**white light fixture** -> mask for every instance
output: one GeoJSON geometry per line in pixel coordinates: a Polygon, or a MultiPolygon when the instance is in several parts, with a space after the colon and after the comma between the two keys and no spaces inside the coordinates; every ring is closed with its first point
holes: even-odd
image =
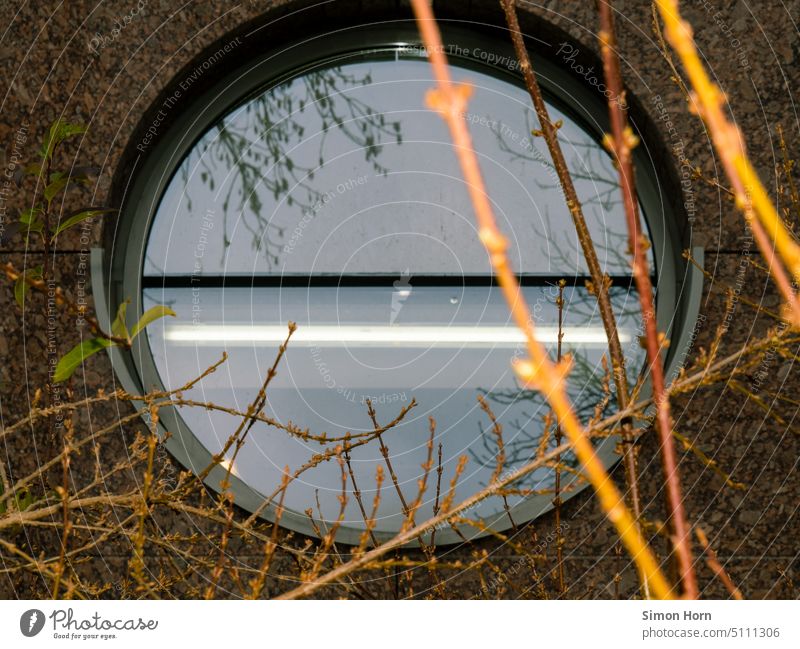
{"type": "MultiPolygon", "coordinates": [[[[291,339],[293,344],[331,346],[344,345],[348,346],[447,347],[515,347],[524,344],[524,336],[517,328],[509,326],[443,326],[421,325],[408,326],[358,325],[307,325],[298,327],[291,339]]],[[[217,344],[236,345],[268,345],[279,344],[285,340],[288,330],[284,325],[201,325],[188,325],[167,326],[165,337],[170,342],[205,346],[217,344]]],[[[564,330],[563,343],[567,345],[583,345],[595,347],[607,347],[607,339],[602,327],[572,327],[564,330]]],[[[536,335],[540,342],[554,344],[558,338],[558,330],[554,327],[536,327],[536,335]]],[[[633,337],[630,331],[620,330],[619,335],[620,343],[629,343],[633,337]]]]}

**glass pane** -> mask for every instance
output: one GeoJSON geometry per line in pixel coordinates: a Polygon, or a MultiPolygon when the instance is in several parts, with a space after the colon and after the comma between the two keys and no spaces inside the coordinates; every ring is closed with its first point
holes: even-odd
{"type": "MultiPolygon", "coordinates": [[[[446,468],[452,472],[461,454],[470,458],[457,492],[464,497],[489,481],[495,468],[496,442],[475,397],[485,395],[504,429],[508,469],[518,467],[537,453],[547,409],[538,393],[520,389],[510,368],[510,359],[523,347],[496,287],[414,287],[413,276],[403,286],[367,287],[146,289],[144,307],[163,302],[173,307],[180,317],[161,320],[147,330],[158,370],[167,387],[177,388],[219,358],[223,349],[230,355],[226,365],[185,396],[245,411],[254,398],[286,332],[286,321],[293,317],[300,325],[268,393],[266,416],[336,438],[372,430],[365,402],[372,399],[381,423],[390,422],[413,397],[419,404],[401,425],[384,434],[394,468],[405,490],[413,497],[425,458],[429,415],[438,421],[436,443],[442,443],[446,468]]],[[[568,386],[580,414],[588,417],[603,393],[601,357],[606,351],[605,337],[593,300],[583,288],[566,289],[564,350],[574,353],[575,367],[568,386]]],[[[265,495],[279,486],[283,467],[298,468],[322,449],[319,443],[292,438],[284,431],[258,422],[251,431],[235,466],[235,473],[265,495]]],[[[317,489],[325,516],[337,516],[340,475],[337,463],[330,461],[305,473],[287,490],[286,506],[301,512],[315,502],[317,489]]],[[[211,454],[221,450],[237,421],[224,413],[185,408],[180,415],[211,454]]],[[[622,340],[630,368],[640,368],[644,356],[636,336],[639,322],[635,292],[621,287],[612,289],[622,340]]],[[[555,350],[557,313],[554,304],[556,287],[526,287],[525,294],[535,312],[541,337],[555,350]]],[[[376,465],[383,462],[376,442],[353,451],[353,469],[364,498],[371,504],[376,465]]],[[[378,529],[397,530],[403,521],[398,495],[384,485],[378,529]]],[[[469,514],[489,519],[503,515],[503,501],[490,498],[469,514]]],[[[552,487],[552,473],[544,469],[530,476],[519,488],[540,489],[552,487]]],[[[363,527],[358,505],[352,497],[347,508],[347,526],[363,527]]],[[[431,513],[431,491],[419,516],[431,513]]]]}
{"type": "MultiPolygon", "coordinates": [[[[233,111],[199,140],[172,179],[156,214],[146,258],[145,274],[354,273],[489,273],[488,258],[476,236],[473,213],[446,126],[424,103],[425,92],[433,85],[427,61],[398,59],[354,62],[334,67],[321,67],[271,89],[233,111]]],[[[584,261],[544,141],[530,134],[537,122],[526,91],[503,77],[455,67],[455,77],[476,86],[467,117],[489,191],[503,231],[512,238],[511,261],[520,273],[585,273],[584,261]]],[[[611,274],[627,273],[625,230],[615,171],[606,153],[580,126],[551,106],[552,116],[565,122],[559,133],[604,269],[611,274]]]]}
{"type": "MultiPolygon", "coordinates": [[[[255,396],[292,319],[300,326],[269,390],[266,416],[335,438],[372,430],[365,400],[374,402],[380,424],[388,424],[413,397],[418,404],[401,424],[385,434],[393,466],[407,495],[413,499],[426,457],[429,415],[437,420],[436,444],[442,443],[446,475],[450,475],[462,454],[470,459],[456,491],[460,498],[487,484],[495,469],[496,441],[476,398],[485,395],[503,427],[508,470],[527,462],[540,446],[547,408],[540,394],[519,388],[509,362],[524,349],[497,287],[492,286],[489,259],[477,236],[474,216],[448,132],[440,117],[425,106],[424,94],[433,85],[427,61],[399,57],[371,61],[358,56],[336,66],[322,65],[266,91],[231,112],[197,142],[170,181],[155,216],[146,249],[144,305],[170,304],[179,315],[153,324],[147,331],[158,371],[166,387],[179,387],[228,352],[229,361],[186,396],[245,411],[255,396]]],[[[544,142],[530,135],[537,122],[524,89],[493,71],[454,67],[454,76],[475,86],[467,117],[500,227],[510,237],[512,266],[522,275],[539,334],[555,355],[557,314],[553,278],[567,278],[564,347],[576,359],[568,388],[580,415],[587,418],[603,395],[605,338],[594,298],[583,288],[587,269],[544,142]]],[[[637,341],[640,318],[626,254],[626,231],[614,169],[606,152],[576,123],[551,106],[552,118],[563,120],[560,136],[604,271],[616,277],[612,295],[631,378],[637,377],[645,356],[637,341]]],[[[280,483],[283,468],[298,469],[323,447],[259,423],[249,433],[233,471],[254,489],[270,495],[280,483]]],[[[284,505],[300,513],[314,504],[318,493],[324,516],[337,517],[342,476],[337,462],[325,462],[302,475],[288,490],[284,505]]],[[[182,418],[210,453],[219,452],[235,427],[235,420],[220,411],[182,409],[182,418]]],[[[372,503],[376,467],[384,462],[377,443],[353,450],[352,467],[365,502],[372,503]]],[[[402,525],[402,506],[393,488],[384,482],[377,529],[392,532],[402,525]]],[[[469,512],[491,523],[504,512],[503,502],[494,497],[469,512]]],[[[552,488],[553,474],[543,468],[516,487],[533,490],[552,488]]],[[[364,528],[357,502],[350,497],[345,526],[364,528]]],[[[433,497],[430,491],[417,520],[432,513],[433,497]]]]}

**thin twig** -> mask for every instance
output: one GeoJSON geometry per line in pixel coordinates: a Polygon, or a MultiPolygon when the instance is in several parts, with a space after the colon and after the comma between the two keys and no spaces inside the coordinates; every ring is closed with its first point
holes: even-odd
{"type": "MultiPolygon", "coordinates": [[[[555,482],[554,486],[555,492],[553,502],[554,507],[556,532],[557,536],[556,541],[557,567],[559,593],[563,596],[566,591],[563,551],[564,540],[561,522],[561,508],[562,504],[561,493],[561,456],[556,457],[555,482]]],[[[563,327],[564,292],[566,282],[562,278],[558,285],[559,294],[556,301],[558,314],[557,361],[562,362],[562,343],[564,334],[563,327]]],[[[562,442],[562,430],[557,420],[555,434],[556,446],[560,446],[562,442]]]]}
{"type": "Polygon", "coordinates": [[[359,490],[352,467],[348,441],[346,441],[344,447],[344,458],[353,487],[353,492],[357,503],[361,512],[363,520],[367,526],[367,531],[373,543],[373,546],[377,546],[378,544],[373,532],[367,524],[368,518],[363,502],[360,490],[359,490]]]}
{"type": "MultiPolygon", "coordinates": [[[[504,470],[506,457],[503,437],[502,426],[484,397],[480,394],[477,398],[481,407],[490,419],[495,437],[498,449],[496,456],[496,465],[490,480],[492,481],[496,480],[504,470]]],[[[502,494],[502,498],[505,512],[514,531],[517,531],[517,526],[512,516],[506,494],[502,494]]]]}
{"type": "Polygon", "coordinates": [[[606,83],[611,96],[608,102],[611,136],[605,138],[606,147],[615,155],[628,230],[629,247],[633,256],[633,272],[642,312],[646,348],[656,410],[656,426],[659,438],[669,520],[673,530],[673,543],[685,596],[694,600],[699,594],[692,556],[690,530],[684,507],[672,428],[670,404],[665,387],[665,380],[661,355],[661,341],[657,327],[647,252],[649,245],[642,230],[638,208],[632,152],[637,140],[628,124],[625,102],[618,99],[624,96],[612,11],[609,0],[598,0],[601,29],[599,35],[606,83]]]}
{"type": "MultiPolygon", "coordinates": [[[[269,369],[256,396],[248,406],[246,415],[240,423],[234,434],[230,437],[222,451],[217,455],[223,460],[231,445],[235,444],[233,455],[227,465],[225,477],[222,482],[223,491],[228,489],[230,476],[239,453],[245,442],[249,432],[252,428],[256,420],[253,415],[260,415],[266,403],[266,393],[270,383],[277,373],[277,368],[286,351],[292,335],[297,330],[297,325],[290,321],[288,325],[288,332],[284,341],[280,346],[272,365],[269,369]]],[[[199,478],[205,479],[207,472],[199,478]]]]}
{"type": "Polygon", "coordinates": [[[470,509],[508,485],[514,483],[553,459],[556,455],[570,449],[570,443],[554,449],[541,458],[537,458],[501,478],[495,483],[487,486],[456,505],[446,509],[443,506],[439,514],[399,534],[378,546],[354,558],[330,572],[319,576],[314,582],[304,584],[277,597],[277,599],[295,599],[308,596],[326,584],[334,582],[353,572],[370,565],[376,560],[390,552],[405,545],[440,524],[448,522],[458,517],[463,512],[470,509]]]}
{"type": "Polygon", "coordinates": [[[373,429],[377,434],[377,439],[379,443],[381,453],[383,457],[396,492],[399,498],[404,513],[407,517],[409,514],[409,508],[392,465],[390,458],[389,451],[382,438],[381,427],[377,420],[377,416],[370,399],[366,399],[366,403],[369,416],[373,425],[373,429]]]}
{"type": "Polygon", "coordinates": [[[438,28],[427,0],[412,0],[417,22],[431,62],[437,87],[428,92],[427,103],[441,115],[449,127],[479,226],[479,236],[489,254],[492,265],[515,323],[525,336],[528,359],[515,362],[514,368],[523,385],[541,391],[550,403],[588,476],[603,509],[616,528],[626,547],[636,563],[642,579],[649,581],[654,594],[660,598],[669,598],[671,590],[629,509],[608,475],[573,410],[566,389],[566,380],[570,367],[566,362],[556,365],[551,361],[545,348],[536,338],[534,322],[507,256],[508,240],[499,231],[465,119],[467,98],[471,92],[470,86],[453,84],[438,28]]]}
{"type": "Polygon", "coordinates": [[[49,288],[43,274],[43,279],[35,279],[28,274],[17,270],[11,262],[5,262],[0,268],[10,281],[15,282],[21,278],[30,288],[48,297],[52,297],[57,305],[66,307],[68,313],[79,316],[86,322],[93,333],[98,336],[106,339],[126,348],[131,346],[131,340],[110,334],[103,330],[96,318],[86,314],[84,307],[71,300],[60,287],[49,288]]]}
{"type": "Polygon", "coordinates": [[[720,580],[734,599],[740,600],[744,599],[742,593],[732,580],[719,561],[715,552],[711,546],[705,533],[702,529],[698,527],[694,530],[705,554],[708,566],[720,580]]]}
{"type": "MultiPolygon", "coordinates": [[[[587,286],[595,296],[609,347],[617,401],[620,410],[626,410],[630,399],[624,352],[620,342],[618,328],[609,293],[610,279],[602,270],[593,241],[584,216],[582,207],[558,139],[559,125],[552,122],[532,65],[519,24],[514,0],[501,0],[510,34],[526,85],[539,121],[541,134],[544,138],[551,156],[575,229],[591,278],[587,286]]],[[[626,472],[627,494],[634,517],[638,522],[641,517],[641,510],[635,450],[633,444],[634,436],[630,420],[623,419],[621,423],[623,446],[623,460],[626,472]]]]}

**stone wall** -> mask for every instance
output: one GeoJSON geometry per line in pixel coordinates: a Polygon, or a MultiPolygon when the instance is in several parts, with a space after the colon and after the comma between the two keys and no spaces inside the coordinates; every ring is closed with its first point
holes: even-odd
{"type": "MultiPolygon", "coordinates": [[[[182,81],[199,90],[205,82],[202,76],[189,82],[193,68],[223,47],[230,49],[215,65],[226,65],[226,57],[244,58],[277,38],[298,37],[320,25],[410,14],[407,3],[398,0],[311,2],[175,2],[148,0],[101,3],[79,0],[65,3],[4,3],[0,10],[4,32],[0,39],[0,143],[0,166],[6,169],[33,158],[46,126],[59,116],[89,124],[90,134],[69,149],[81,162],[102,167],[95,203],[116,203],[134,153],[156,118],[167,129],[173,113],[159,108],[182,81]]],[[[674,405],[676,428],[746,487],[743,491],[724,488],[721,478],[689,453],[680,461],[688,516],[706,530],[727,570],[748,597],[797,597],[799,524],[797,460],[800,450],[792,403],[780,404],[778,419],[761,406],[772,402],[771,389],[793,398],[800,383],[790,361],[772,359],[762,380],[753,375],[763,400],[760,404],[725,386],[678,397],[674,405]]],[[[790,152],[800,156],[800,128],[794,98],[800,86],[795,25],[800,17],[800,2],[752,3],[726,1],[685,3],[684,11],[714,77],[731,100],[731,114],[745,133],[752,159],[768,187],[776,189],[775,167],[782,162],[775,129],[782,125],[790,152]]],[[[773,286],[747,260],[756,257],[738,212],[722,190],[700,179],[690,179],[670,199],[690,205],[693,219],[685,230],[685,242],[705,247],[707,279],[693,352],[709,345],[720,322],[730,323],[720,354],[730,353],[765,331],[771,321],[755,313],[747,300],[771,310],[780,306],[773,286]],[[741,297],[728,309],[724,290],[728,285],[739,289],[741,297]]],[[[633,96],[637,122],[650,140],[663,143],[659,153],[666,178],[680,188],[681,156],[713,178],[722,173],[707,132],[688,107],[657,44],[649,2],[631,0],[615,2],[624,76],[633,96]]],[[[615,593],[614,575],[619,573],[622,596],[636,594],[635,574],[626,557],[615,555],[612,530],[588,490],[565,504],[567,576],[572,597],[610,597],[615,593]]],[[[0,291],[0,407],[4,425],[25,413],[36,387],[43,384],[42,348],[46,343],[46,323],[33,315],[23,324],[9,288],[0,291]]],[[[583,72],[597,60],[594,2],[520,2],[524,30],[540,38],[539,47],[557,61],[560,44],[569,43],[583,72]]],[[[114,222],[98,222],[57,242],[58,281],[73,295],[91,291],[86,274],[86,250],[107,241],[114,222]]],[[[643,496],[649,518],[662,518],[657,440],[651,431],[640,444],[643,496]]],[[[441,18],[499,25],[502,18],[494,2],[452,1],[434,3],[441,18]]],[[[485,539],[478,544],[504,566],[520,594],[534,595],[530,568],[506,545],[485,539]]],[[[76,383],[88,390],[114,384],[108,359],[98,354],[76,383]]],[[[41,263],[41,251],[22,248],[18,239],[1,244],[0,255],[21,268],[41,263]]],[[[550,514],[525,527],[518,540],[533,545],[552,534],[553,518],[550,514]]],[[[123,566],[108,554],[95,567],[109,582],[118,579],[123,566]]],[[[59,345],[63,354],[74,342],[77,324],[65,315],[59,345]]],[[[703,565],[699,568],[706,595],[719,597],[725,593],[703,565]]],[[[10,452],[29,456],[30,438],[9,439],[10,452]]],[[[462,579],[453,592],[468,598],[479,585],[462,579]]],[[[124,447],[128,429],[106,451],[110,462],[124,447]]],[[[91,453],[75,459],[75,470],[90,470],[91,453]]],[[[11,193],[7,201],[9,210],[24,205],[24,197],[11,193]]],[[[117,416],[112,406],[94,413],[94,419],[117,416]]],[[[2,579],[0,596],[14,597],[10,585],[2,579]]],[[[448,558],[468,550],[452,549],[448,558]]]]}

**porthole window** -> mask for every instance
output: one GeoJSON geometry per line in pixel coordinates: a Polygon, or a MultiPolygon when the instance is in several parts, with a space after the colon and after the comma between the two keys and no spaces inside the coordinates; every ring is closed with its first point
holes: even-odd
{"type": "MultiPolygon", "coordinates": [[[[465,497],[488,483],[496,466],[497,443],[477,398],[484,397],[503,426],[507,471],[525,463],[541,446],[547,408],[540,394],[520,388],[510,368],[511,358],[522,353],[522,339],[509,317],[477,233],[467,192],[445,124],[423,101],[432,83],[431,71],[412,26],[322,36],[301,47],[287,47],[246,64],[195,99],[148,153],[128,189],[112,258],[100,269],[109,275],[107,303],[129,295],[139,310],[167,303],[179,316],[154,323],[129,358],[115,357],[119,378],[140,389],[156,386],[176,388],[228,353],[227,363],[186,395],[244,411],[257,393],[292,320],[299,325],[267,394],[266,417],[334,438],[365,433],[375,428],[365,404],[372,402],[379,425],[387,424],[415,399],[417,405],[383,437],[401,487],[415,494],[426,456],[430,417],[434,419],[445,472],[450,475],[461,456],[469,458],[455,493],[465,497]]],[[[445,30],[454,76],[475,86],[467,118],[500,226],[512,241],[510,254],[541,336],[554,352],[558,335],[557,281],[564,279],[563,346],[576,360],[568,388],[580,415],[588,416],[602,392],[607,343],[594,299],[585,288],[588,273],[545,144],[531,133],[538,123],[507,44],[482,35],[445,30]]],[[[611,292],[632,383],[639,378],[645,358],[638,341],[641,316],[626,252],[626,232],[614,167],[599,142],[606,121],[603,99],[545,59],[539,64],[552,115],[564,123],[559,132],[604,270],[613,280],[611,292]]],[[[299,468],[322,447],[260,422],[250,432],[232,470],[237,504],[252,510],[279,485],[284,467],[299,468]]],[[[671,220],[650,162],[640,167],[641,200],[651,239],[661,327],[681,336],[680,253],[669,226],[671,220]]],[[[170,449],[184,465],[196,471],[227,442],[234,420],[226,413],[183,407],[165,417],[170,449]]],[[[294,481],[285,494],[283,524],[313,534],[305,509],[312,507],[333,520],[338,515],[341,474],[336,462],[323,462],[294,481]]],[[[550,508],[553,472],[543,468],[517,486],[534,494],[507,498],[517,524],[550,508]]],[[[353,449],[350,463],[364,501],[372,503],[376,467],[385,463],[378,443],[353,449]]],[[[376,534],[389,536],[403,525],[403,505],[394,489],[383,487],[376,534]]],[[[492,498],[470,510],[469,515],[500,531],[511,525],[502,499],[492,498]]],[[[339,539],[356,541],[365,525],[357,503],[350,497],[339,539]]],[[[597,446],[608,465],[616,460],[613,438],[597,446]]],[[[458,540],[455,530],[438,530],[439,543],[458,540]]],[[[417,518],[430,514],[435,503],[430,491],[417,518]]]]}

